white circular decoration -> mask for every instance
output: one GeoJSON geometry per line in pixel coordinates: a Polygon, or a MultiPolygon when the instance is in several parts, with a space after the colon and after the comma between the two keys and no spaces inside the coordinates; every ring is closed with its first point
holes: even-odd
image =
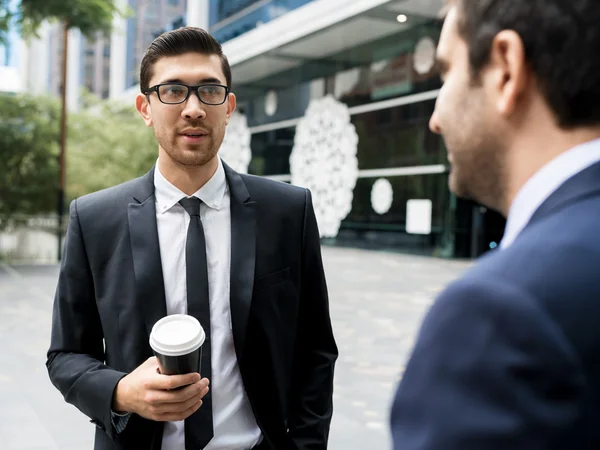
{"type": "Polygon", "coordinates": [[[313,203],[321,237],[333,237],[337,236],[341,222],[351,210],[354,190],[358,176],[358,165],[357,154],[358,136],[354,126],[350,121],[350,114],[346,105],[337,101],[331,95],[311,101],[304,116],[297,125],[294,146],[290,158],[290,165],[292,184],[305,187],[312,191],[313,203]]]}
{"type": "Polygon", "coordinates": [[[393,200],[393,189],[391,183],[386,179],[377,179],[372,188],[371,195],[371,203],[374,211],[381,215],[385,214],[390,210],[393,200]]]}
{"type": "Polygon", "coordinates": [[[272,116],[276,113],[278,105],[278,99],[277,94],[275,91],[271,90],[266,94],[265,99],[265,112],[267,116],[272,116]]]}
{"type": "Polygon", "coordinates": [[[429,73],[435,64],[436,44],[430,37],[425,37],[420,40],[415,47],[413,63],[415,71],[422,75],[429,73]]]}
{"type": "Polygon", "coordinates": [[[234,111],[226,128],[225,136],[219,153],[221,158],[233,169],[240,173],[247,173],[249,164],[251,159],[251,136],[250,131],[247,125],[247,120],[246,116],[236,111],[234,111]]]}

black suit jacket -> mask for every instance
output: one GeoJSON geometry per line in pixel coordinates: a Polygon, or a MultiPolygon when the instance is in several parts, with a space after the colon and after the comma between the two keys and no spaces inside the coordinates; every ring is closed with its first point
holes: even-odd
{"type": "Polygon", "coordinates": [[[590,450],[600,448],[600,242],[600,164],[595,164],[568,180],[540,206],[524,230],[508,248],[492,252],[442,293],[426,317],[397,393],[392,412],[392,431],[395,450],[590,450]]]}
{"type": "MultiPolygon", "coordinates": [[[[266,443],[271,449],[326,449],[332,410],[333,372],[337,352],[330,321],[327,291],[321,258],[319,236],[309,190],[248,175],[240,175],[224,164],[231,197],[231,262],[230,301],[235,349],[245,389],[266,443]]],[[[148,340],[153,324],[167,314],[156,221],[153,174],[153,170],[143,177],[78,199],[71,204],[69,225],[54,305],[51,342],[47,363],[50,378],[68,402],[76,406],[97,425],[95,450],[140,449],[160,449],[163,425],[133,414],[124,432],[117,435],[111,423],[111,408],[114,389],[119,380],[153,355],[148,340]]]]}

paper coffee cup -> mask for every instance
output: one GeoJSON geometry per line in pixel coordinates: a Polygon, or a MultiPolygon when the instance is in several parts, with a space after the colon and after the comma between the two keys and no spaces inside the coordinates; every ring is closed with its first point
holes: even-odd
{"type": "Polygon", "coordinates": [[[160,319],[153,327],[150,336],[150,345],[157,357],[161,374],[170,375],[191,373],[200,371],[201,347],[205,340],[205,333],[199,321],[192,316],[183,314],[173,314],[160,319]]]}

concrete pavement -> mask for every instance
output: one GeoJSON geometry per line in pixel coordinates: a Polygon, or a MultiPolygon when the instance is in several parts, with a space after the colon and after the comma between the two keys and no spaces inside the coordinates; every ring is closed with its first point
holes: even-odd
{"type": "MultiPolygon", "coordinates": [[[[330,295],[332,320],[340,354],[336,368],[334,410],[330,439],[330,450],[374,449],[385,450],[390,448],[388,421],[390,402],[424,314],[438,292],[467,268],[471,263],[398,254],[339,248],[324,247],[323,254],[330,295]]],[[[45,367],[45,355],[49,342],[52,302],[59,266],[4,266],[0,270],[0,448],[8,450],[81,450],[93,448],[94,427],[85,416],[72,406],[65,403],[62,397],[49,381],[45,367]]]]}

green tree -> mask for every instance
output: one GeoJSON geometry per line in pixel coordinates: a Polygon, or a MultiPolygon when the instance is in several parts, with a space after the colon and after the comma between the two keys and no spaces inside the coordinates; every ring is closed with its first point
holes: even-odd
{"type": "Polygon", "coordinates": [[[1,107],[0,114],[0,218],[6,219],[18,213],[25,214],[46,213],[55,210],[58,181],[58,160],[59,117],[60,113],[58,101],[52,98],[38,97],[23,94],[17,95],[5,95],[0,96],[1,107]]]}
{"type": "Polygon", "coordinates": [[[88,94],[83,96],[89,107],[70,116],[67,162],[67,198],[71,200],[82,195],[109,187],[142,175],[150,169],[157,159],[157,144],[152,130],[146,127],[138,113],[133,106],[111,101],[100,103],[88,94]]]}
{"type": "Polygon", "coordinates": [[[57,188],[59,223],[57,236],[59,241],[59,260],[61,256],[61,231],[63,227],[65,180],[65,171],[64,164],[66,151],[65,147],[67,131],[66,91],[65,89],[66,83],[68,44],[67,33],[69,29],[79,29],[86,38],[93,39],[97,32],[108,32],[111,28],[114,15],[122,15],[126,13],[118,8],[115,0],[21,0],[18,4],[16,11],[10,8],[10,0],[0,0],[0,40],[5,40],[7,32],[11,26],[17,26],[25,37],[33,36],[44,21],[59,21],[63,28],[63,51],[61,67],[61,84],[62,88],[61,105],[59,151],[59,163],[58,190],[57,188]]]}
{"type": "Polygon", "coordinates": [[[125,13],[118,8],[115,0],[21,0],[17,9],[10,9],[11,0],[0,0],[0,36],[4,36],[12,25],[19,27],[23,33],[27,37],[35,34],[41,24],[46,20],[64,22],[70,28],[79,29],[86,37],[93,38],[96,32],[109,32],[112,24],[112,20],[115,15],[125,13]]]}

